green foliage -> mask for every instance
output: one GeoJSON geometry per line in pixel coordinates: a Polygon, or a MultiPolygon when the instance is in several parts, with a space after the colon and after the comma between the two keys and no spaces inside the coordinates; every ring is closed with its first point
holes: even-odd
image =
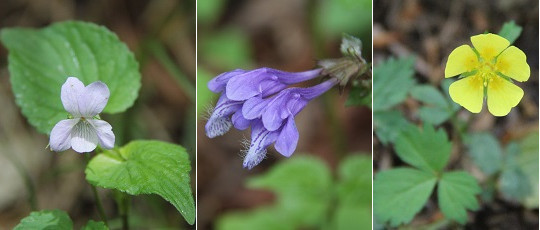
{"type": "Polygon", "coordinates": [[[190,185],[190,173],[191,169],[189,156],[183,147],[176,145],[158,141],[133,141],[121,148],[106,151],[94,157],[89,163],[85,171],[87,180],[92,184],[99,187],[115,189],[132,195],[147,194],[156,194],[173,204],[190,225],[194,223],[195,215],[195,207],[190,185]]]}
{"type": "Polygon", "coordinates": [[[345,103],[346,106],[366,106],[371,108],[372,94],[372,92],[367,90],[367,88],[358,86],[353,84],[349,92],[349,95],[346,102],[345,103]]]}
{"type": "Polygon", "coordinates": [[[106,230],[110,229],[105,225],[105,223],[100,221],[98,222],[91,220],[81,229],[84,230],[106,230]]]}
{"type": "Polygon", "coordinates": [[[507,39],[510,43],[511,44],[519,37],[522,31],[522,27],[514,23],[516,22],[513,21],[509,21],[511,22],[506,22],[501,29],[499,33],[499,35],[507,39]]]}
{"type": "Polygon", "coordinates": [[[197,2],[197,22],[200,23],[209,23],[214,22],[221,13],[225,1],[219,0],[203,0],[205,1],[201,1],[197,2]]]}
{"type": "Polygon", "coordinates": [[[17,104],[21,107],[22,112],[33,126],[43,133],[49,133],[54,125],[59,121],[66,118],[67,114],[62,105],[60,97],[61,86],[69,76],[74,76],[80,79],[83,83],[88,84],[97,81],[101,81],[107,84],[111,94],[107,105],[104,110],[105,113],[115,113],[122,112],[131,107],[137,97],[140,86],[140,75],[138,69],[138,64],[132,53],[125,44],[120,41],[116,35],[104,27],[90,23],[69,21],[57,23],[39,30],[20,28],[2,29],[0,35],[0,39],[9,51],[8,61],[9,65],[10,78],[17,104]]]}
{"type": "Polygon", "coordinates": [[[505,198],[522,203],[526,207],[531,209],[538,208],[538,179],[539,181],[538,172],[539,172],[538,163],[539,159],[538,154],[539,149],[538,146],[538,132],[533,132],[519,142],[513,142],[508,145],[506,149],[506,154],[504,160],[502,172],[498,182],[500,190],[505,198]]]}
{"type": "Polygon", "coordinates": [[[236,29],[230,28],[215,33],[210,36],[205,36],[201,42],[199,48],[200,54],[205,61],[212,66],[218,67],[224,69],[230,69],[245,68],[250,66],[252,62],[251,59],[251,50],[247,36],[241,31],[236,29]]]}
{"type": "Polygon", "coordinates": [[[43,210],[41,211],[35,211],[30,213],[30,215],[22,219],[18,225],[13,230],[23,230],[27,229],[46,230],[73,230],[73,223],[68,215],[65,211],[57,210],[43,210]]]}
{"type": "Polygon", "coordinates": [[[391,226],[397,226],[401,224],[410,222],[416,213],[420,211],[432,192],[437,180],[436,176],[432,173],[410,168],[398,168],[380,172],[376,175],[373,192],[375,194],[374,199],[374,213],[379,221],[385,222],[389,221],[391,226]]]}
{"type": "Polygon", "coordinates": [[[396,139],[395,144],[395,149],[401,160],[418,168],[402,168],[392,169],[380,172],[376,175],[374,183],[374,212],[376,219],[382,222],[388,222],[394,227],[411,221],[415,214],[419,212],[429,197],[436,183],[439,182],[438,191],[439,205],[446,218],[462,223],[466,222],[466,209],[475,210],[479,207],[475,195],[481,192],[475,178],[465,172],[442,172],[448,162],[451,149],[451,143],[448,139],[445,131],[441,129],[437,130],[430,124],[425,124],[423,128],[417,128],[411,125],[404,129],[396,139]]]}
{"type": "Polygon", "coordinates": [[[432,125],[424,125],[423,129],[419,129],[413,126],[410,126],[397,137],[395,144],[395,149],[399,157],[404,161],[418,168],[428,172],[437,173],[443,169],[447,163],[450,155],[451,147],[451,143],[449,142],[445,131],[441,129],[436,131],[432,125]]]}
{"type": "Polygon", "coordinates": [[[345,33],[354,34],[367,33],[371,32],[371,0],[334,0],[332,1],[320,1],[315,13],[316,13],[315,22],[320,33],[324,35],[340,35],[345,32],[345,33]]]}
{"type": "Polygon", "coordinates": [[[422,103],[426,104],[419,109],[419,115],[422,120],[429,123],[434,125],[438,125],[444,122],[450,118],[455,112],[459,110],[459,106],[451,101],[449,97],[443,96],[441,92],[433,86],[429,85],[420,85],[412,88],[410,93],[412,97],[419,101],[424,102],[422,103]]]}
{"type": "Polygon", "coordinates": [[[462,224],[465,224],[467,220],[467,214],[466,209],[475,211],[479,208],[477,198],[474,196],[482,191],[481,190],[477,183],[476,179],[466,172],[455,171],[453,172],[449,172],[443,173],[438,186],[438,193],[439,205],[446,218],[452,219],[462,224]]]}
{"type": "Polygon", "coordinates": [[[391,142],[394,142],[401,132],[405,130],[409,126],[413,126],[402,114],[400,111],[378,111],[374,113],[373,118],[374,120],[375,132],[380,142],[386,145],[391,142]]]}
{"type": "Polygon", "coordinates": [[[333,182],[330,171],[324,163],[316,158],[305,156],[298,156],[274,166],[269,172],[251,179],[248,182],[249,187],[261,189],[268,189],[276,194],[276,204],[256,209],[250,212],[235,212],[224,215],[217,222],[217,229],[287,229],[314,228],[321,226],[333,229],[347,229],[351,226],[360,226],[371,227],[371,158],[361,155],[354,155],[344,160],[338,169],[339,181],[333,182]],[[330,220],[326,218],[331,210],[332,215],[330,220]]]}
{"type": "Polygon", "coordinates": [[[465,139],[465,143],[469,150],[468,152],[475,164],[487,175],[491,175],[500,170],[502,163],[502,151],[500,145],[498,141],[492,134],[488,133],[475,133],[470,135],[465,139]]]}
{"type": "Polygon", "coordinates": [[[415,85],[415,81],[413,78],[414,68],[413,70],[414,62],[414,58],[411,57],[396,59],[390,58],[376,66],[373,71],[375,74],[373,78],[373,110],[375,111],[386,110],[404,101],[410,89],[415,85]]]}

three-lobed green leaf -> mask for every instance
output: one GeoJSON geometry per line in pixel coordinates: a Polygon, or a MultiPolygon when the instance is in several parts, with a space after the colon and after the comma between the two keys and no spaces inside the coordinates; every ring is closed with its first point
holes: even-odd
{"type": "Polygon", "coordinates": [[[425,171],[434,173],[439,172],[445,167],[449,159],[451,148],[451,142],[449,142],[445,131],[441,129],[437,130],[432,126],[425,124],[422,129],[412,126],[410,126],[397,137],[395,144],[395,148],[396,152],[401,159],[407,163],[425,171]]]}
{"type": "Polygon", "coordinates": [[[69,216],[65,211],[59,210],[43,210],[41,211],[35,211],[30,213],[30,215],[22,219],[18,225],[13,230],[37,229],[50,230],[73,230],[73,223],[69,216]]]}
{"type": "Polygon", "coordinates": [[[195,207],[190,184],[190,173],[191,169],[189,156],[183,147],[173,144],[157,141],[133,141],[121,148],[106,151],[94,157],[89,163],[85,171],[87,180],[92,184],[99,187],[115,189],[132,195],[147,194],[156,194],[173,204],[186,220],[189,224],[193,224],[195,219],[195,207]]]}
{"type": "Polygon", "coordinates": [[[373,192],[374,196],[373,203],[374,214],[379,221],[384,222],[389,221],[390,225],[395,227],[401,224],[410,222],[415,215],[419,212],[426,202],[433,190],[437,181],[437,177],[433,174],[425,171],[411,168],[396,168],[380,172],[376,176],[373,187],[373,192]]]}
{"type": "Polygon", "coordinates": [[[439,205],[446,218],[451,219],[463,224],[467,221],[467,209],[474,211],[479,208],[478,202],[475,195],[480,193],[481,189],[478,185],[476,179],[466,172],[460,171],[444,172],[438,184],[438,193],[439,205]]]}
{"type": "Polygon", "coordinates": [[[390,58],[375,67],[373,72],[377,74],[373,78],[373,111],[387,110],[405,100],[410,89],[415,85],[415,81],[413,78],[414,69],[413,68],[415,62],[413,57],[408,57],[398,59],[390,58]]]}
{"type": "Polygon", "coordinates": [[[91,23],[72,21],[67,21],[53,24],[42,29],[12,28],[1,30],[0,39],[9,52],[8,59],[10,78],[17,103],[30,123],[43,133],[49,133],[54,125],[59,121],[66,118],[67,113],[64,109],[60,98],[61,86],[69,76],[78,77],[85,85],[97,81],[102,81],[109,87],[110,97],[107,105],[104,110],[105,113],[115,113],[124,111],[132,105],[137,97],[140,86],[140,75],[137,62],[132,53],[125,44],[120,41],[117,36],[106,28],[91,23]]]}
{"type": "Polygon", "coordinates": [[[373,123],[374,121],[375,132],[380,142],[385,145],[391,142],[395,142],[395,141],[402,131],[406,130],[408,126],[413,126],[403,115],[400,111],[390,110],[392,111],[378,111],[374,112],[373,123]]]}

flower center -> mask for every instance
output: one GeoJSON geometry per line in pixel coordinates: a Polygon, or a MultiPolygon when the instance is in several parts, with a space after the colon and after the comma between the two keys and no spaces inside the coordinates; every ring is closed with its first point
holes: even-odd
{"type": "Polygon", "coordinates": [[[489,61],[481,61],[479,64],[479,68],[477,68],[478,71],[477,76],[481,77],[482,78],[484,87],[487,87],[488,83],[493,81],[493,78],[497,76],[496,71],[495,65],[489,61]]]}

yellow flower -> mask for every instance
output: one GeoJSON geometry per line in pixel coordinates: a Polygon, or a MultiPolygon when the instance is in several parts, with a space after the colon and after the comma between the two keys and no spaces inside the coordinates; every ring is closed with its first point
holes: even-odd
{"type": "Polygon", "coordinates": [[[510,46],[509,41],[499,35],[488,33],[470,37],[474,48],[472,48],[468,45],[462,45],[453,50],[449,55],[445,70],[445,78],[456,76],[461,74],[463,78],[451,84],[449,89],[449,93],[453,101],[454,101],[473,113],[479,113],[482,108],[484,97],[487,99],[488,110],[495,116],[504,116],[508,114],[512,108],[516,106],[524,95],[523,90],[512,83],[511,79],[521,82],[527,81],[530,75],[530,68],[526,61],[526,56],[521,50],[514,46],[510,46]]]}

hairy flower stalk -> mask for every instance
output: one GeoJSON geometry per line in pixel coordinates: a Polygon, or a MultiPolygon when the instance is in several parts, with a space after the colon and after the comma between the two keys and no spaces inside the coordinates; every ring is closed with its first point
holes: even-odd
{"type": "Polygon", "coordinates": [[[287,157],[291,156],[296,148],[299,136],[295,123],[294,118],[307,104],[311,100],[327,91],[339,82],[337,79],[333,78],[310,88],[289,87],[290,85],[313,79],[320,76],[322,69],[316,69],[308,71],[293,73],[267,68],[261,68],[249,71],[239,69],[224,73],[211,80],[208,84],[210,90],[221,95],[205,126],[206,135],[211,138],[222,135],[232,127],[241,130],[251,127],[251,142],[245,156],[243,167],[250,169],[257,165],[264,159],[268,147],[273,143],[278,152],[287,157]]]}
{"type": "Polygon", "coordinates": [[[70,148],[80,153],[91,152],[96,148],[98,143],[103,149],[110,149],[114,147],[115,137],[110,124],[105,121],[98,119],[98,114],[102,112],[108,101],[110,94],[108,87],[100,81],[92,83],[85,87],[83,83],[78,79],[70,76],[62,86],[61,93],[61,99],[64,107],[72,116],[68,119],[62,120],[57,123],[51,131],[49,144],[52,151],[64,151],[70,148]]]}

